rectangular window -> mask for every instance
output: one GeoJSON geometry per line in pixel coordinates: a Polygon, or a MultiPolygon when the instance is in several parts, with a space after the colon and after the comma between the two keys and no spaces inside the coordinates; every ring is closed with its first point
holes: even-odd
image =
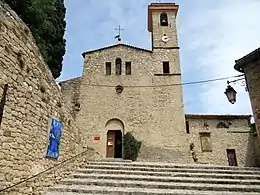
{"type": "Polygon", "coordinates": [[[3,87],[3,91],[0,104],[0,127],[1,125],[3,115],[4,107],[6,100],[7,92],[8,88],[8,84],[5,84],[3,87]]]}
{"type": "Polygon", "coordinates": [[[189,134],[190,134],[189,123],[189,121],[186,121],[186,133],[189,134]]]}
{"type": "Polygon", "coordinates": [[[126,62],[125,66],[126,65],[125,67],[126,73],[126,75],[131,75],[131,62],[126,62]]]}
{"type": "Polygon", "coordinates": [[[167,61],[163,62],[163,74],[169,74],[170,73],[169,62],[165,62],[167,61]]]}
{"type": "Polygon", "coordinates": [[[106,75],[111,75],[111,62],[106,62],[106,75]]]}
{"type": "Polygon", "coordinates": [[[122,73],[122,67],[121,64],[122,66],[122,62],[121,58],[117,58],[116,61],[116,75],[121,75],[122,73]]]}
{"type": "Polygon", "coordinates": [[[201,148],[202,152],[212,152],[212,148],[211,139],[210,133],[200,133],[201,148]]]}

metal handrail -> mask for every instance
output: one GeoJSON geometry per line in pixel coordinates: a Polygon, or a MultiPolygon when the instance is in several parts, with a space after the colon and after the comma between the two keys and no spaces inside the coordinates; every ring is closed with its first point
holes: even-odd
{"type": "Polygon", "coordinates": [[[14,187],[22,183],[26,182],[31,179],[36,177],[56,167],[57,167],[62,164],[70,160],[74,159],[79,156],[87,152],[89,150],[85,150],[87,151],[84,151],[68,159],[62,161],[51,167],[50,167],[39,173],[25,179],[3,189],[0,189],[0,192],[2,192],[14,187]]]}
{"type": "Polygon", "coordinates": [[[5,105],[7,92],[8,88],[8,84],[4,84],[2,98],[1,96],[0,105],[0,126],[1,128],[1,124],[3,115],[4,107],[5,105]]]}

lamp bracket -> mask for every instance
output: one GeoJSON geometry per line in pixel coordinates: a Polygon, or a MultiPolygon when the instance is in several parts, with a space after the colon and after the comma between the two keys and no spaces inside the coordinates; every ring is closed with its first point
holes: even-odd
{"type": "Polygon", "coordinates": [[[227,81],[227,83],[229,86],[231,82],[232,83],[235,85],[237,83],[241,86],[246,86],[246,83],[244,78],[238,78],[240,79],[236,79],[231,81],[227,81]]]}

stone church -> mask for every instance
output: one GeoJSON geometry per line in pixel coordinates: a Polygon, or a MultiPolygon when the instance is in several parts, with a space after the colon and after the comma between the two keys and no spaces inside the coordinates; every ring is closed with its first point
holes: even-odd
{"type": "MultiPolygon", "coordinates": [[[[249,127],[250,115],[210,115],[188,114],[184,112],[177,34],[175,23],[178,9],[178,5],[171,3],[154,3],[148,6],[148,29],[151,34],[152,48],[148,50],[124,44],[120,42],[114,45],[83,53],[84,61],[84,68],[82,76],[62,82],[58,85],[54,79],[38,48],[34,38],[28,27],[22,20],[7,4],[0,0],[0,155],[0,194],[41,194],[46,187],[50,187],[80,168],[85,166],[91,161],[97,161],[103,158],[122,158],[123,150],[124,134],[131,132],[137,140],[142,141],[141,151],[137,161],[151,161],[185,163],[201,163],[236,166],[259,166],[260,162],[255,158],[257,150],[258,138],[254,130],[249,127]]],[[[248,84],[254,110],[258,107],[257,101],[258,88],[253,86],[259,79],[254,75],[258,71],[245,69],[250,84],[248,84]]],[[[102,175],[99,185],[95,177],[93,189],[97,190],[98,185],[107,186],[102,175]]],[[[256,59],[250,55],[251,60],[243,59],[238,61],[240,70],[242,65],[256,59]]],[[[79,191],[87,186],[92,193],[89,183],[81,184],[74,189],[79,191]]],[[[176,183],[186,190],[187,183],[176,183]]],[[[188,171],[189,181],[195,181],[199,176],[191,178],[188,171]]],[[[180,165],[185,169],[194,165],[180,165]]],[[[253,172],[243,172],[246,177],[253,172]]],[[[130,188],[120,186],[125,192],[130,188]]],[[[201,180],[203,186],[208,177],[201,180]]],[[[231,168],[224,168],[232,174],[231,168]]],[[[90,183],[92,179],[83,179],[90,183]]],[[[252,191],[251,185],[246,191],[252,191]]],[[[113,184],[121,185],[120,181],[113,184]]],[[[143,165],[148,163],[136,162],[143,165]]],[[[154,184],[157,189],[159,184],[154,184]]],[[[232,181],[239,183],[240,180],[232,181]]],[[[245,188],[241,185],[239,189],[245,188]]]]}
{"type": "Polygon", "coordinates": [[[77,122],[82,128],[87,139],[86,144],[96,149],[103,157],[122,158],[122,149],[123,135],[127,132],[132,132],[136,139],[142,141],[141,151],[138,160],[143,161],[165,161],[183,163],[190,163],[194,162],[225,165],[246,166],[254,165],[254,134],[250,130],[249,123],[251,116],[247,115],[207,115],[185,114],[184,109],[181,74],[179,55],[179,50],[176,25],[176,19],[179,6],[173,3],[153,3],[148,6],[148,30],[151,34],[151,50],[140,48],[119,42],[117,44],[89,51],[83,52],[84,67],[82,76],[65,81],[60,83],[63,96],[67,107],[77,122]]]}

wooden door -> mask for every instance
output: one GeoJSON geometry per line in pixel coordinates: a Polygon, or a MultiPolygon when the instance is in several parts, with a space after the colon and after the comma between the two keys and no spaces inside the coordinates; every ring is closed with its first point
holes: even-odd
{"type": "Polygon", "coordinates": [[[229,166],[237,166],[237,162],[236,158],[235,149],[227,149],[227,154],[229,166]]]}
{"type": "Polygon", "coordinates": [[[115,132],[113,131],[108,131],[107,136],[107,157],[114,157],[115,151],[115,132]]]}

